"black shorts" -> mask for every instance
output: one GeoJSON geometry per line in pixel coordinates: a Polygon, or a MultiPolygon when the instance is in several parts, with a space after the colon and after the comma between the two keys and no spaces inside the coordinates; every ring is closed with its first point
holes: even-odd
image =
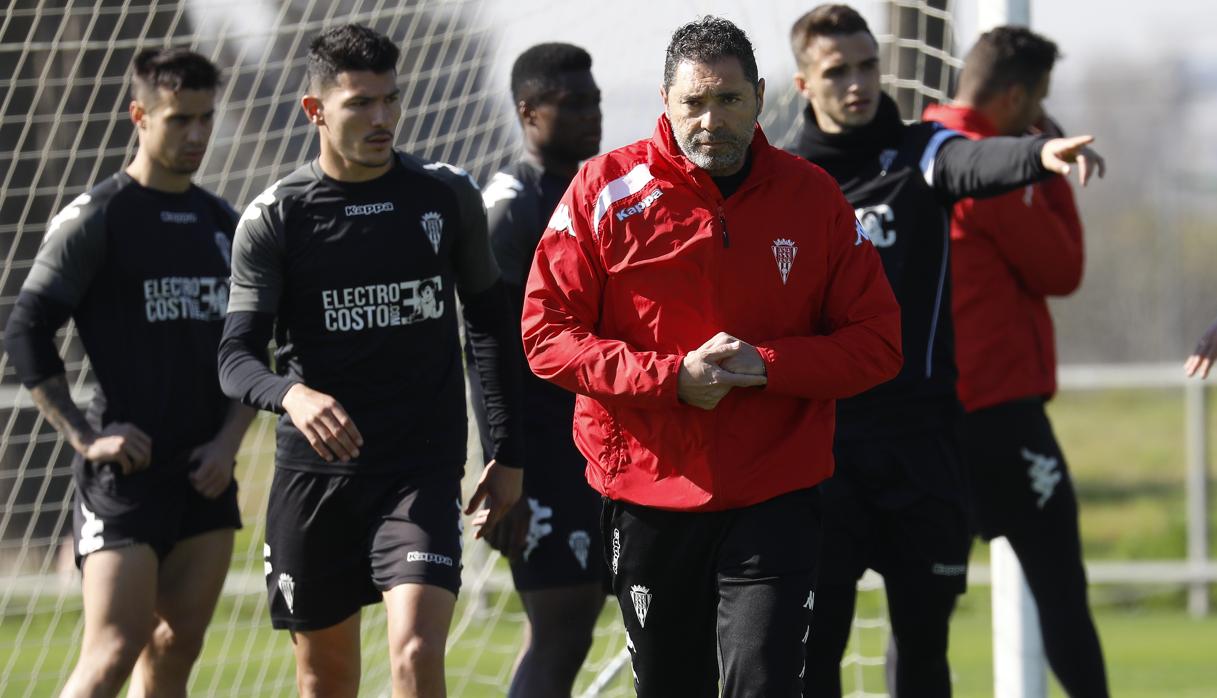
{"type": "Polygon", "coordinates": [[[821,485],[824,511],[824,542],[820,578],[822,584],[854,584],[869,567],[884,576],[890,583],[910,575],[943,584],[961,594],[966,590],[966,576],[971,537],[966,511],[965,490],[954,431],[945,429],[916,435],[859,441],[839,441],[834,448],[836,467],[834,476],[821,485]]]}
{"type": "Polygon", "coordinates": [[[162,561],[179,541],[215,530],[242,528],[237,499],[237,484],[235,478],[227,489],[215,499],[207,499],[197,492],[188,480],[189,466],[180,463],[161,468],[158,464],[126,476],[115,463],[96,464],[77,457],[72,464],[76,487],[73,510],[73,524],[76,564],[80,568],[84,557],[93,552],[144,544],[150,546],[162,561]]]}
{"type": "Polygon", "coordinates": [[[1066,462],[1040,398],[1006,403],[967,414],[964,419],[963,441],[965,461],[968,467],[976,529],[986,540],[1023,531],[1063,531],[1076,526],[1076,497],[1066,462]]]}
{"type": "Polygon", "coordinates": [[[802,695],[805,649],[815,597],[816,572],[820,543],[820,500],[816,490],[799,490],[744,508],[711,512],[674,512],[605,500],[602,522],[605,541],[604,552],[612,570],[613,590],[619,602],[633,663],[636,694],[641,698],[712,698],[721,696],[758,695],[792,698],[802,695]]]}
{"type": "Polygon", "coordinates": [[[523,592],[594,583],[608,587],[607,567],[603,561],[600,529],[601,496],[586,483],[584,472],[586,460],[575,447],[567,430],[562,441],[550,437],[537,444],[530,433],[529,456],[524,476],[524,496],[532,513],[523,555],[510,564],[516,588],[523,592]]]}
{"type": "Polygon", "coordinates": [[[406,582],[442,587],[456,594],[460,586],[462,529],[459,469],[426,475],[372,474],[352,476],[295,471],[278,467],[275,471],[268,503],[265,553],[265,571],[273,628],[302,631],[322,629],[339,623],[366,605],[381,601],[383,592],[406,582]]]}

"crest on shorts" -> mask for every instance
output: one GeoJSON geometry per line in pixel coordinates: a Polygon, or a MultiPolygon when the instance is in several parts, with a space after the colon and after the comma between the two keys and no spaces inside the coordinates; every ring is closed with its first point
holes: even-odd
{"type": "Polygon", "coordinates": [[[796,255],[798,250],[798,245],[789,239],[777,239],[773,241],[772,250],[783,284],[785,285],[796,255]]]}
{"type": "Polygon", "coordinates": [[[635,585],[630,588],[631,597],[635,611],[641,627],[645,628],[646,619],[652,599],[652,595],[648,587],[635,585]]]}
{"type": "Polygon", "coordinates": [[[585,530],[576,530],[569,535],[568,540],[569,547],[579,563],[582,569],[586,571],[590,546],[590,536],[585,530]]]}
{"type": "Polygon", "coordinates": [[[424,214],[421,218],[420,223],[433,247],[437,255],[442,235],[443,221],[441,214],[435,211],[432,211],[424,214]]]}
{"type": "Polygon", "coordinates": [[[278,580],[278,587],[284,598],[290,613],[294,613],[294,581],[292,577],[285,573],[280,573],[278,580]]]}

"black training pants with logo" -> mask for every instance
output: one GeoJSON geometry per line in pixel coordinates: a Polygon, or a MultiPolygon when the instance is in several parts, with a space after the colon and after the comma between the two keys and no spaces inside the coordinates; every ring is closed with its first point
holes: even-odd
{"type": "Polygon", "coordinates": [[[808,634],[820,544],[819,492],[811,489],[788,493],[756,505],[718,512],[673,512],[605,499],[602,520],[605,554],[612,573],[613,591],[620,603],[633,663],[636,693],[641,698],[716,698],[721,677],[723,698],[803,696],[804,646],[808,634]]]}
{"type": "Polygon", "coordinates": [[[1081,550],[1076,496],[1067,465],[1040,398],[1008,402],[965,415],[963,444],[979,531],[985,539],[1005,535],[1018,558],[1038,609],[1047,661],[1067,694],[1073,698],[1106,698],[1108,691],[1104,662],[1099,639],[1088,606],[1087,584],[1081,550]]]}

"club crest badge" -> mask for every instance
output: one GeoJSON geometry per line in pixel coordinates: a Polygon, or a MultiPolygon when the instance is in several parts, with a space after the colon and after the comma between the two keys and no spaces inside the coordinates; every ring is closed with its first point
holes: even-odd
{"type": "Polygon", "coordinates": [[[288,607],[290,613],[294,613],[294,581],[292,577],[285,573],[281,573],[278,579],[278,587],[282,594],[288,607]]]}
{"type": "Polygon", "coordinates": [[[777,239],[773,241],[772,250],[783,284],[787,283],[788,277],[798,250],[798,246],[792,240],[786,239],[777,239]]]}
{"type": "Polygon", "coordinates": [[[645,628],[645,624],[652,598],[652,595],[648,587],[637,585],[633,585],[630,589],[631,598],[640,626],[645,628]]]}
{"type": "Polygon", "coordinates": [[[590,547],[590,536],[585,530],[576,530],[569,535],[568,540],[568,544],[572,552],[578,561],[583,570],[587,570],[588,558],[590,547]]]}
{"type": "Polygon", "coordinates": [[[422,227],[426,234],[428,239],[432,245],[434,251],[437,255],[442,235],[443,221],[440,213],[434,211],[426,213],[422,216],[420,222],[422,227]]]}

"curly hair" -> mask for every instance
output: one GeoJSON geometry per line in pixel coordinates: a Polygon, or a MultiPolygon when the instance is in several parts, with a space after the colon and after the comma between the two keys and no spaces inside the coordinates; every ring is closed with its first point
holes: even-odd
{"type": "Polygon", "coordinates": [[[739,60],[746,78],[754,87],[759,84],[759,76],[752,44],[745,33],[733,23],[723,18],[707,15],[680,27],[673,34],[666,51],[663,84],[665,90],[671,86],[677,68],[681,62],[688,61],[711,64],[728,57],[734,57],[739,60]]]}

